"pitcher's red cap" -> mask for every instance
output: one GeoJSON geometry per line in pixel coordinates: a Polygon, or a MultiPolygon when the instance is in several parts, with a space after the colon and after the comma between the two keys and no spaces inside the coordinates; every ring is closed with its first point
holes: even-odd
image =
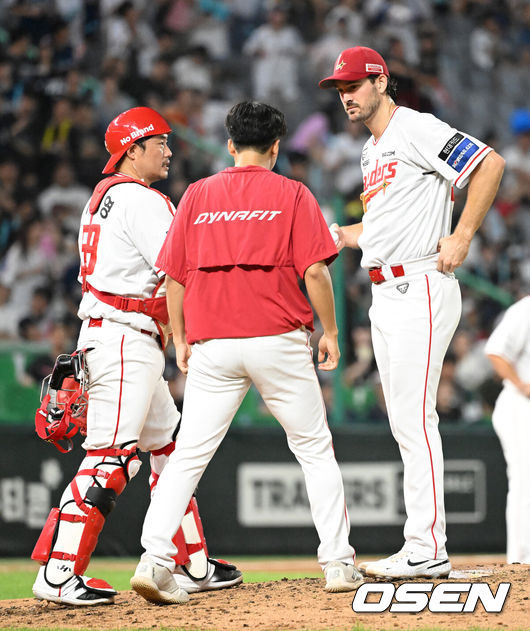
{"type": "Polygon", "coordinates": [[[334,67],[334,73],[330,76],[325,78],[319,82],[319,86],[324,89],[334,87],[336,81],[355,81],[366,77],[370,75],[378,75],[382,74],[389,76],[387,65],[381,55],[376,51],[368,47],[356,46],[358,47],[349,48],[341,52],[336,61],[334,67]]]}

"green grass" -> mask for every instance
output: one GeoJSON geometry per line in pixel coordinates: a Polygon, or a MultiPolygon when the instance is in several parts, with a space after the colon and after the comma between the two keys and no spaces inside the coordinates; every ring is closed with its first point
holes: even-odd
{"type": "MultiPolygon", "coordinates": [[[[0,560],[0,600],[22,598],[31,598],[33,595],[31,590],[38,568],[37,563],[27,560],[13,559],[13,560],[0,560]]],[[[130,589],[129,581],[134,572],[138,559],[97,559],[91,563],[87,571],[88,575],[103,579],[119,591],[130,589]]],[[[322,573],[299,572],[252,571],[244,571],[244,581],[248,583],[280,580],[284,578],[295,578],[322,577],[322,573]]],[[[244,558],[230,559],[238,566],[244,558]]]]}

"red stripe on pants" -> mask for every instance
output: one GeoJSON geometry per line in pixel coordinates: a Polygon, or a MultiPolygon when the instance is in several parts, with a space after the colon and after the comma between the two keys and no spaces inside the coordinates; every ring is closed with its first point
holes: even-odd
{"type": "Polygon", "coordinates": [[[430,364],[432,337],[432,312],[430,291],[428,275],[425,275],[426,280],[429,311],[429,342],[427,362],[424,391],[423,404],[423,428],[429,454],[433,487],[434,509],[434,519],[431,528],[431,533],[433,537],[435,548],[435,553],[434,558],[437,559],[437,542],[434,533],[434,528],[437,518],[437,511],[436,490],[434,470],[431,449],[426,429],[426,403],[428,380],[430,364]]]}
{"type": "Polygon", "coordinates": [[[120,346],[121,364],[120,387],[119,393],[118,410],[115,433],[112,441],[112,445],[114,445],[118,430],[119,426],[121,410],[121,405],[123,384],[124,366],[123,350],[124,340],[124,336],[122,336],[121,347],[120,346]]]}

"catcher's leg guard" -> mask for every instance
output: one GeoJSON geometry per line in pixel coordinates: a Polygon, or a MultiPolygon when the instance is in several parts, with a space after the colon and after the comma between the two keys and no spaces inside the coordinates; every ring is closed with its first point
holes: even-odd
{"type": "MultiPolygon", "coordinates": [[[[173,542],[177,548],[178,552],[174,559],[177,566],[184,566],[191,577],[202,581],[208,573],[208,552],[201,520],[196,499],[192,497],[180,527],[173,538],[173,542]]],[[[155,492],[157,481],[170,455],[174,451],[175,443],[173,442],[160,449],[152,451],[150,458],[151,470],[150,483],[151,493],[155,492]]]]}
{"type": "Polygon", "coordinates": [[[63,494],[59,508],[53,508],[33,551],[32,558],[46,565],[44,577],[48,584],[55,587],[62,585],[74,575],[82,575],[88,565],[106,517],[114,507],[117,497],[123,490],[128,482],[137,472],[141,464],[136,454],[136,447],[125,449],[113,448],[88,451],[76,475],[63,494]]]}

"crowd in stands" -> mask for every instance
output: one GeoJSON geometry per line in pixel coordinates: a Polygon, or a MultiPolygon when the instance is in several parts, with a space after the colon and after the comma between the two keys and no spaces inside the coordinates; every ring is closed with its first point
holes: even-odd
{"type": "MultiPolygon", "coordinates": [[[[340,50],[357,44],[379,49],[398,83],[398,103],[431,113],[491,144],[507,161],[500,193],[473,243],[463,271],[473,275],[476,283],[463,286],[463,316],[444,365],[438,403],[441,421],[476,421],[487,415],[498,391],[481,347],[508,302],[530,292],[530,3],[524,0],[5,0],[0,5],[0,340],[49,345],[49,356],[24,368],[22,379],[39,383],[58,351],[73,352],[79,323],[76,314],[79,299],[77,239],[78,218],[107,159],[103,139],[107,123],[120,112],[136,105],[148,105],[161,112],[173,126],[191,133],[202,142],[188,143],[182,133],[174,136],[170,178],[159,186],[176,204],[188,184],[226,166],[224,117],[231,104],[250,97],[276,105],[286,113],[289,130],[277,168],[282,174],[306,182],[319,201],[330,223],[334,220],[332,199],[338,194],[344,201],[345,222],[357,222],[362,217],[360,154],[367,135],[364,125],[348,123],[334,91],[318,90],[318,80],[329,74],[340,50]]],[[[348,420],[386,418],[371,345],[368,315],[370,284],[355,251],[341,253],[346,270],[346,343],[343,349],[348,420]]],[[[170,360],[168,367],[176,399],[181,396],[181,383],[170,360]]],[[[463,205],[463,194],[455,200],[455,221],[463,205]]],[[[332,407],[331,384],[322,384],[332,407]]]]}

